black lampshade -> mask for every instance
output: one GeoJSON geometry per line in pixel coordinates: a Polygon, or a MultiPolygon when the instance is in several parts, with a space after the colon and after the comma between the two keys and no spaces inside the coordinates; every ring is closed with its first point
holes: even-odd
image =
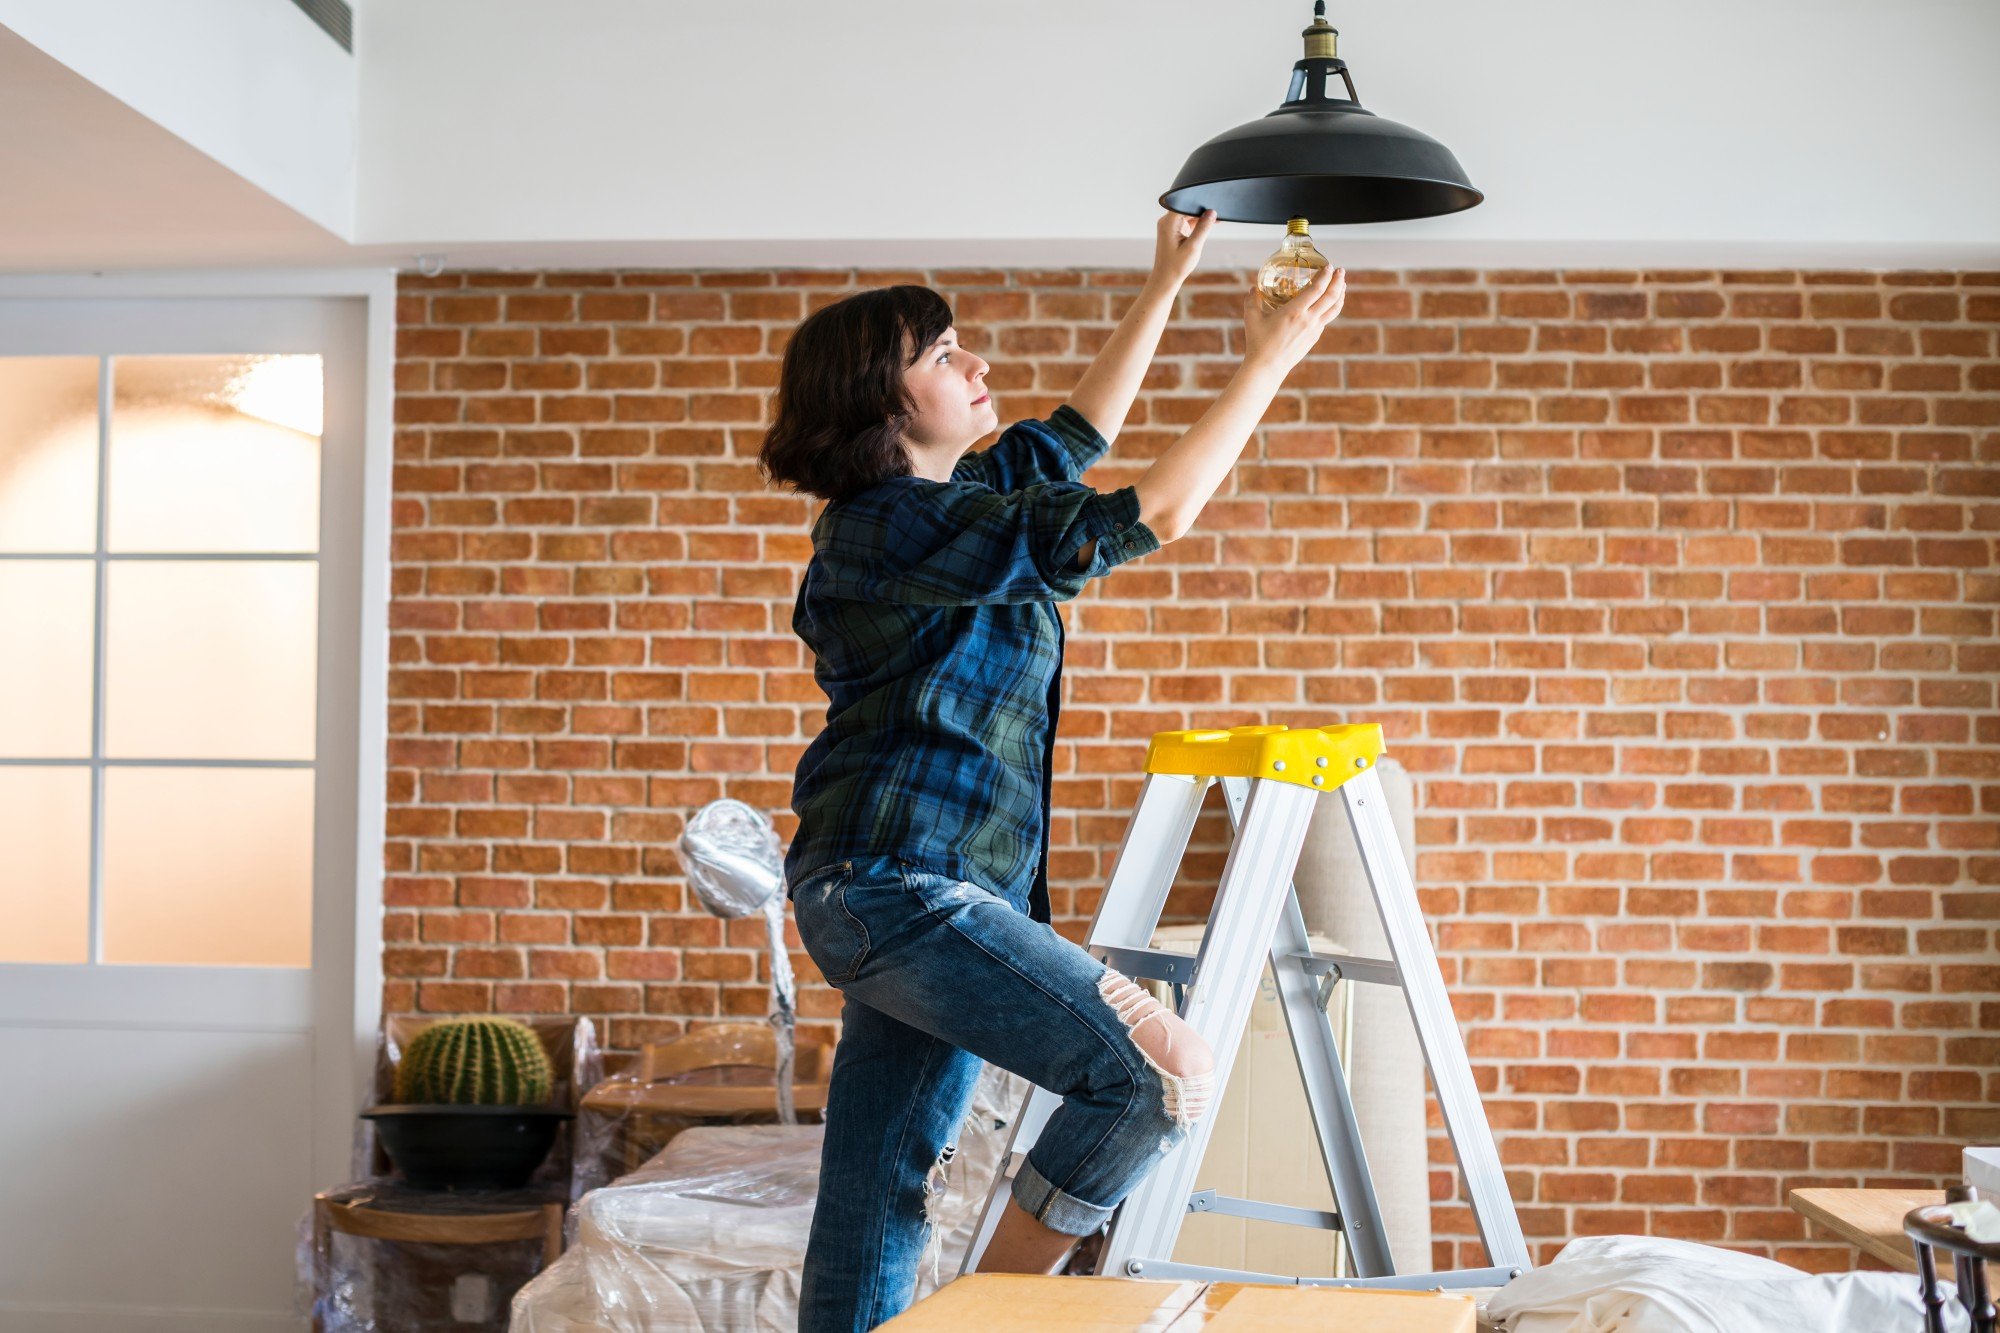
{"type": "Polygon", "coordinates": [[[1420,132],[1362,108],[1344,62],[1335,55],[1337,32],[1326,24],[1321,0],[1312,26],[1304,30],[1307,56],[1295,63],[1287,99],[1275,112],[1215,136],[1194,151],[1159,202],[1168,209],[1195,216],[1212,207],[1221,221],[1281,224],[1296,216],[1318,224],[1394,221],[1458,212],[1483,200],[1448,147],[1420,132]],[[1345,99],[1328,93],[1335,76],[1345,85],[1345,99]]]}

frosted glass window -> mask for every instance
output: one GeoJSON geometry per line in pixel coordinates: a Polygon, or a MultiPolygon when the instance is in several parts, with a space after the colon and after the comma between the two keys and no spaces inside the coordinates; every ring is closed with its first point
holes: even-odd
{"type": "Polygon", "coordinates": [[[89,553],[96,548],[99,364],[96,357],[0,357],[0,552],[89,553]]]}
{"type": "Polygon", "coordinates": [[[317,550],[324,369],[319,356],[242,356],[113,358],[113,408],[110,437],[107,549],[113,552],[308,552],[317,550]]]}
{"type": "Polygon", "coordinates": [[[102,961],[112,963],[310,967],[314,775],[309,769],[111,768],[105,774],[102,961]]]}
{"type": "Polygon", "coordinates": [[[0,560],[0,687],[0,758],[90,758],[94,619],[94,566],[88,561],[0,560]]]}
{"type": "Polygon", "coordinates": [[[87,768],[0,767],[0,963],[85,963],[89,956],[90,773],[87,768]]]}
{"type": "Polygon", "coordinates": [[[114,561],[107,580],[106,755],[112,758],[312,760],[316,716],[317,562],[114,561]]]}

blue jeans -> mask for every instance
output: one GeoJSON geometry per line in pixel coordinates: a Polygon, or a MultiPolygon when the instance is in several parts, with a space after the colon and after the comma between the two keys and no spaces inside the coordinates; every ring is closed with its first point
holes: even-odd
{"type": "Polygon", "coordinates": [[[965,1113],[983,1060],[1063,1096],[1012,1185],[1013,1200],[1052,1230],[1078,1236],[1098,1230],[1119,1202],[1184,1136],[1187,1128],[1169,1111],[1166,1083],[1099,988],[1107,967],[1027,913],[1025,904],[889,856],[819,866],[790,887],[805,950],[845,999],[829,1091],[820,1183],[802,1281],[799,1328],[805,1333],[859,1333],[895,1316],[910,1303],[926,1238],[924,1184],[965,1113]]]}

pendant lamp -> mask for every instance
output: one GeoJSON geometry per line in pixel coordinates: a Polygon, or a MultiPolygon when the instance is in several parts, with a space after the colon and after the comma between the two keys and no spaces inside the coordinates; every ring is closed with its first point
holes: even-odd
{"type": "Polygon", "coordinates": [[[1284,224],[1295,217],[1328,224],[1394,221],[1458,212],[1483,200],[1450,150],[1425,134],[1362,108],[1346,65],[1337,55],[1337,31],[1326,22],[1324,0],[1315,0],[1313,24],[1304,30],[1305,56],[1294,65],[1286,101],[1269,115],[1219,134],[1195,150],[1159,202],[1168,209],[1193,216],[1214,208],[1219,221],[1284,224]],[[1345,89],[1345,99],[1328,92],[1336,76],[1345,89]]]}

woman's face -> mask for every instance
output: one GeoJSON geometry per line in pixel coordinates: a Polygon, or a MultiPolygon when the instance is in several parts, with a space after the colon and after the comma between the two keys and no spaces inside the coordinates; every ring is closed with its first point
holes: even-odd
{"type": "Polygon", "coordinates": [[[997,426],[998,414],[984,384],[989,364],[957,344],[956,329],[949,329],[919,355],[904,374],[906,388],[915,408],[904,434],[910,446],[956,457],[997,426]]]}

